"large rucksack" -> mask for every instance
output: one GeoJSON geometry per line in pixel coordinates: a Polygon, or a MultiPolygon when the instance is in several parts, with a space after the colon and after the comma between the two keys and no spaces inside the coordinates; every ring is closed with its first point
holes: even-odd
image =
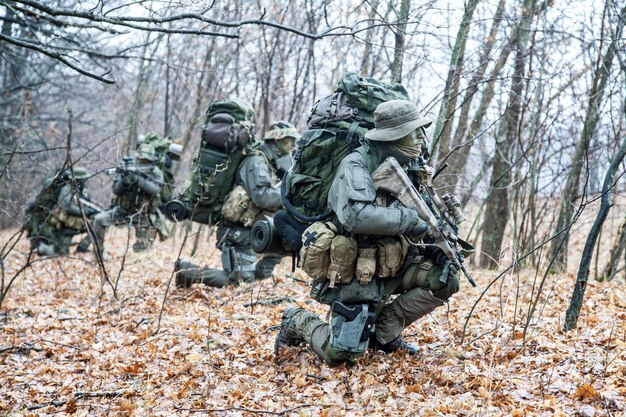
{"type": "Polygon", "coordinates": [[[331,213],[327,208],[327,198],[335,173],[342,159],[362,143],[366,132],[374,127],[374,110],[382,102],[397,99],[408,99],[408,94],[401,84],[385,84],[373,78],[363,77],[355,73],[345,72],[334,93],[316,102],[308,119],[308,130],[304,132],[298,143],[298,149],[292,169],[283,180],[282,189],[283,204],[290,214],[306,225],[328,217],[331,213]]]}
{"type": "Polygon", "coordinates": [[[244,157],[247,145],[254,141],[254,111],[250,105],[243,100],[235,99],[215,101],[207,110],[203,127],[201,145],[193,162],[192,172],[186,183],[186,188],[181,198],[186,206],[188,214],[192,221],[213,225],[221,219],[221,209],[226,197],[233,189],[238,168],[244,157]]]}

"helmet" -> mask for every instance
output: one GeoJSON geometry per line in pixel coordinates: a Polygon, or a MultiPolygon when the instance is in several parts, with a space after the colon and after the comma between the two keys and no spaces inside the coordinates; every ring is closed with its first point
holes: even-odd
{"type": "Polygon", "coordinates": [[[280,140],[290,137],[297,140],[301,137],[294,125],[288,122],[284,121],[279,121],[270,125],[269,129],[264,140],[271,140],[269,139],[280,140]]]}
{"type": "Polygon", "coordinates": [[[81,181],[88,179],[90,177],[90,173],[88,172],[86,168],[80,167],[73,167],[69,169],[65,171],[64,170],[63,177],[65,179],[71,180],[73,179],[81,181]]]}
{"type": "Polygon", "coordinates": [[[157,158],[156,154],[153,147],[146,143],[142,143],[138,148],[136,152],[135,153],[136,159],[140,160],[144,160],[155,161],[157,158]]]}

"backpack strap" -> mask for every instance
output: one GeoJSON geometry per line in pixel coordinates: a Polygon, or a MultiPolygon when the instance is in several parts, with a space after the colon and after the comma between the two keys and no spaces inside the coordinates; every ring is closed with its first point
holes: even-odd
{"type": "Polygon", "coordinates": [[[355,117],[355,119],[351,124],[348,130],[347,136],[346,137],[347,141],[351,142],[357,129],[362,118],[358,117],[355,117]]]}
{"type": "Polygon", "coordinates": [[[373,112],[375,109],[373,98],[373,87],[370,85],[368,85],[367,90],[367,108],[368,112],[373,112]]]}
{"type": "Polygon", "coordinates": [[[356,150],[363,158],[366,162],[367,166],[367,169],[370,174],[375,171],[378,166],[378,159],[373,154],[374,150],[372,148],[369,144],[365,142],[359,147],[356,150]]]}

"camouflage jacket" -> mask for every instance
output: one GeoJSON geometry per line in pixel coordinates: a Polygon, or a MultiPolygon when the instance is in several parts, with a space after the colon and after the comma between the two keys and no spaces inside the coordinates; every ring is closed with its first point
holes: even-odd
{"type": "Polygon", "coordinates": [[[254,151],[242,161],[238,169],[237,177],[235,181],[235,185],[242,185],[250,197],[254,205],[264,210],[275,211],[282,205],[280,194],[279,180],[276,174],[276,170],[272,165],[268,157],[261,151],[254,151]]]}
{"type": "Polygon", "coordinates": [[[335,213],[340,224],[348,231],[354,234],[392,236],[402,235],[408,232],[420,222],[416,211],[393,203],[387,206],[387,202],[393,200],[387,195],[378,195],[370,175],[381,162],[374,150],[360,147],[344,158],[337,171],[329,192],[328,205],[335,213]]]}
{"type": "Polygon", "coordinates": [[[118,173],[115,178],[112,187],[113,191],[116,196],[113,201],[113,204],[119,206],[131,214],[141,210],[145,213],[157,212],[160,202],[159,194],[163,186],[163,174],[161,170],[153,164],[149,165],[137,165],[137,168],[144,174],[133,173],[125,177],[123,173],[118,173]]]}

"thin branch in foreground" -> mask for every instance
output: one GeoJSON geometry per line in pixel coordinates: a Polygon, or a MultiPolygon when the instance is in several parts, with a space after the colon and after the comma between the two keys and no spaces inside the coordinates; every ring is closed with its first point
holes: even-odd
{"type": "Polygon", "coordinates": [[[324,405],[318,404],[304,404],[297,406],[281,410],[282,411],[274,411],[253,409],[233,406],[233,407],[222,408],[204,409],[182,408],[175,406],[173,407],[179,411],[186,411],[194,413],[199,412],[215,412],[236,411],[240,411],[253,413],[257,414],[280,415],[285,415],[285,414],[302,408],[315,407],[324,407],[324,405]]]}

